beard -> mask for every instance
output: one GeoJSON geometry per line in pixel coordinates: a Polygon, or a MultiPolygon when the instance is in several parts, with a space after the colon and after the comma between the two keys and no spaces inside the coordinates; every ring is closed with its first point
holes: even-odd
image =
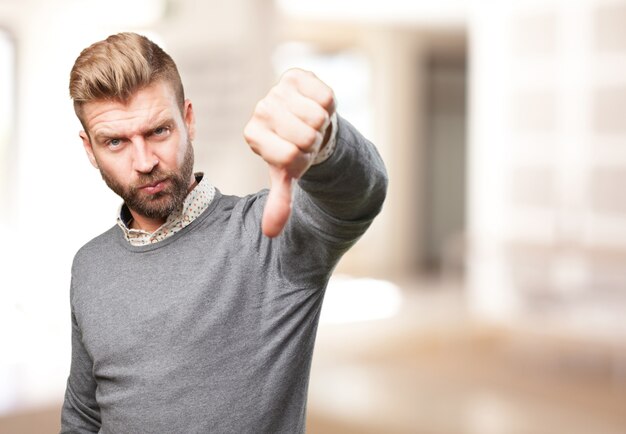
{"type": "Polygon", "coordinates": [[[110,189],[123,199],[127,207],[139,214],[152,219],[165,219],[174,211],[181,208],[188,193],[189,183],[193,171],[194,157],[192,144],[188,142],[183,162],[178,170],[170,171],[160,169],[158,165],[149,173],[143,173],[139,175],[135,183],[127,186],[123,185],[104,171],[100,170],[102,178],[110,189]],[[141,186],[154,183],[159,181],[167,182],[164,189],[154,194],[147,194],[141,191],[141,186]]]}

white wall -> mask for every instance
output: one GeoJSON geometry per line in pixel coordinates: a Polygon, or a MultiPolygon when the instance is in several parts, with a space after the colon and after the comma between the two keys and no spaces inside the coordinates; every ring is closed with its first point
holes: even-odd
{"type": "Polygon", "coordinates": [[[623,30],[626,25],[626,2],[594,0],[567,2],[553,0],[517,3],[477,2],[470,19],[471,67],[469,220],[470,224],[470,271],[468,289],[473,310],[482,316],[505,321],[528,317],[557,319],[559,323],[610,336],[622,326],[626,306],[626,211],[623,185],[626,174],[626,155],[624,151],[626,94],[626,47],[623,30]]]}

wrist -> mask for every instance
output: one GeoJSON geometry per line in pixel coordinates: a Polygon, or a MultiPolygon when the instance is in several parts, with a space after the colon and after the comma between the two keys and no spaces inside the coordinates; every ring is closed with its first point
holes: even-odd
{"type": "Polygon", "coordinates": [[[331,117],[331,121],[325,133],[324,140],[313,161],[312,165],[320,164],[328,159],[332,154],[334,150],[336,145],[337,127],[337,115],[335,111],[331,117]]]}

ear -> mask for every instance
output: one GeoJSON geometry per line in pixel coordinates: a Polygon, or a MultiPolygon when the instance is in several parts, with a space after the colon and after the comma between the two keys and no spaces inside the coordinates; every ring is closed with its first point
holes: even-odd
{"type": "Polygon", "coordinates": [[[187,129],[190,142],[195,139],[196,128],[195,127],[195,116],[192,103],[189,99],[186,99],[184,105],[183,116],[187,129]]]}
{"type": "Polygon", "coordinates": [[[99,168],[97,161],[94,154],[91,142],[88,135],[85,131],[80,131],[79,135],[82,140],[83,144],[83,146],[92,165],[97,169],[99,168]]]}

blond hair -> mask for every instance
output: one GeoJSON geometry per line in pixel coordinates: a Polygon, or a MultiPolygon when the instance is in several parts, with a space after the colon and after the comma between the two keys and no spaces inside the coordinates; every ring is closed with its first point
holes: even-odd
{"type": "Polygon", "coordinates": [[[144,36],[133,33],[121,33],[110,36],[102,41],[97,42],[83,50],[75,62],[70,74],[70,95],[74,102],[75,113],[84,125],[82,117],[82,107],[86,103],[98,100],[110,100],[126,102],[139,90],[160,80],[167,82],[172,86],[181,110],[184,106],[184,90],[177,68],[172,58],[156,44],[144,36]]]}

